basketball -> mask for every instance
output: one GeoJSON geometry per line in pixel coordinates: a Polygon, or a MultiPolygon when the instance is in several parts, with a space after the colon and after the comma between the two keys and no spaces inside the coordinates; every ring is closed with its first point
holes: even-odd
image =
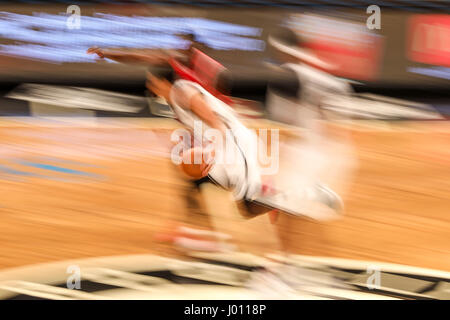
{"type": "Polygon", "coordinates": [[[179,165],[184,174],[185,174],[191,178],[195,179],[199,179],[207,175],[208,171],[207,155],[203,152],[202,148],[191,148],[183,153],[182,159],[182,163],[179,165]]]}

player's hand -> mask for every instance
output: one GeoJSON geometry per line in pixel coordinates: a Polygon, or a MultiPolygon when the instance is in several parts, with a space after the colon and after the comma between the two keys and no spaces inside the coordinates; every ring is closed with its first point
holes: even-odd
{"type": "Polygon", "coordinates": [[[104,53],[102,49],[98,47],[92,47],[87,50],[88,55],[89,54],[97,54],[101,59],[105,58],[104,53]]]}

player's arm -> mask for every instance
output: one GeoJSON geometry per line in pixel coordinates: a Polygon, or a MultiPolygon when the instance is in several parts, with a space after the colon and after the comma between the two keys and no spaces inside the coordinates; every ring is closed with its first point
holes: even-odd
{"type": "Polygon", "coordinates": [[[191,86],[187,85],[179,85],[176,84],[172,86],[169,96],[170,100],[166,99],[172,104],[175,103],[182,108],[190,110],[209,126],[218,130],[224,133],[226,128],[224,124],[220,119],[214,112],[207,102],[202,93],[197,89],[191,86]],[[176,101],[172,101],[173,98],[176,101]]]}
{"type": "Polygon", "coordinates": [[[115,50],[102,49],[97,47],[93,47],[87,50],[87,54],[97,54],[101,58],[107,58],[118,62],[125,63],[138,63],[156,65],[166,64],[171,54],[167,52],[161,52],[150,54],[146,54],[142,53],[125,51],[115,50]]]}
{"type": "Polygon", "coordinates": [[[201,92],[196,89],[189,86],[183,86],[173,85],[165,79],[160,79],[148,72],[147,73],[147,82],[146,84],[147,88],[158,96],[163,98],[171,104],[175,103],[179,106],[185,109],[189,109],[210,127],[220,130],[224,133],[226,128],[222,121],[217,116],[210,107],[204,98],[201,92]],[[176,98],[176,101],[171,100],[176,98]]]}
{"type": "Polygon", "coordinates": [[[211,127],[221,131],[221,132],[225,132],[226,127],[216,114],[213,111],[207,103],[203,96],[199,91],[191,96],[190,103],[190,107],[191,111],[199,117],[203,121],[211,127]]]}

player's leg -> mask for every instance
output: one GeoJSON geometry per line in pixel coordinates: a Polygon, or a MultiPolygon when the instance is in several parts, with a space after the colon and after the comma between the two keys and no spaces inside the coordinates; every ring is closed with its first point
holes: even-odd
{"type": "Polygon", "coordinates": [[[262,255],[273,252],[278,252],[280,249],[280,245],[277,232],[274,225],[272,225],[266,215],[261,215],[248,219],[240,213],[239,209],[230,192],[222,188],[211,183],[204,183],[200,185],[200,190],[206,211],[210,216],[213,227],[219,232],[232,235],[239,250],[262,255]],[[264,237],[260,236],[264,233],[264,237]]]}

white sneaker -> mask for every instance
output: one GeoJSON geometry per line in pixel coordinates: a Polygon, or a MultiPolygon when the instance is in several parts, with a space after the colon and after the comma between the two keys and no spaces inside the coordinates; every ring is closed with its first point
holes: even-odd
{"type": "Polygon", "coordinates": [[[316,184],[314,188],[316,200],[324,204],[335,211],[339,215],[343,213],[344,209],[344,205],[342,200],[340,196],[330,188],[322,184],[318,183],[319,184],[316,184]]]}
{"type": "Polygon", "coordinates": [[[274,272],[267,268],[263,268],[252,272],[250,280],[247,282],[246,286],[250,289],[256,291],[257,295],[259,299],[293,299],[297,296],[296,292],[293,288],[274,272]]]}
{"type": "Polygon", "coordinates": [[[301,217],[306,217],[315,220],[323,221],[332,220],[340,217],[344,210],[344,208],[342,200],[338,194],[328,187],[322,184],[317,183],[309,187],[299,187],[298,189],[292,188],[289,190],[280,191],[272,195],[256,198],[255,200],[263,205],[276,209],[288,214],[301,217]]]}

